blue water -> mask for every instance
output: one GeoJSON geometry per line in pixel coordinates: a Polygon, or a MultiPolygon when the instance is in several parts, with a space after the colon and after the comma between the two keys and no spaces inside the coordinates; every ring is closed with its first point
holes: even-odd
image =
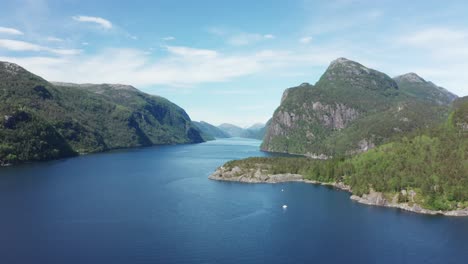
{"type": "Polygon", "coordinates": [[[166,146],[127,150],[85,156],[69,159],[0,169],[0,263],[262,263],[468,263],[468,218],[456,218],[419,215],[392,209],[365,206],[352,202],[348,193],[314,185],[295,183],[254,185],[211,181],[206,178],[219,166],[231,159],[267,155],[258,151],[259,141],[243,139],[228,139],[193,145],[166,146]],[[283,204],[289,205],[286,210],[281,209],[283,204]]]}

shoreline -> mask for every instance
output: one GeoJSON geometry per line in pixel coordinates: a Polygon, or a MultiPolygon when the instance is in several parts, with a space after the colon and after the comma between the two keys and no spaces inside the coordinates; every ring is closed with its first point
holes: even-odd
{"type": "Polygon", "coordinates": [[[263,170],[257,169],[254,173],[251,168],[250,174],[243,173],[242,169],[237,166],[229,170],[221,166],[212,174],[208,178],[211,180],[233,182],[255,184],[271,184],[291,182],[299,182],[316,185],[329,186],[339,190],[345,191],[351,194],[350,199],[351,200],[364,205],[386,207],[391,208],[395,208],[406,211],[420,214],[431,215],[437,215],[461,217],[468,217],[468,208],[447,211],[437,210],[433,210],[422,208],[418,203],[398,203],[398,194],[390,201],[384,197],[383,193],[372,191],[368,194],[364,194],[363,196],[358,196],[353,194],[351,187],[341,182],[326,183],[313,180],[304,179],[303,175],[297,174],[292,174],[288,173],[284,174],[265,174],[263,170]]]}
{"type": "Polygon", "coordinates": [[[155,144],[140,146],[135,146],[121,147],[111,148],[99,151],[83,152],[78,152],[74,155],[60,157],[48,159],[38,160],[27,160],[14,163],[3,163],[0,159],[0,168],[9,167],[15,167],[27,164],[44,163],[48,162],[57,161],[91,155],[111,153],[115,151],[122,151],[142,149],[155,147],[168,146],[190,145],[199,144],[205,143],[210,141],[202,141],[204,142],[192,143],[177,143],[159,144],[155,144]]]}

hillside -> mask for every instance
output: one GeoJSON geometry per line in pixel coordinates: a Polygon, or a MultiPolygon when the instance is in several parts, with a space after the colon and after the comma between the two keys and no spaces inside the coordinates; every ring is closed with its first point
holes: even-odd
{"type": "Polygon", "coordinates": [[[46,160],[76,155],[82,153],[98,152],[112,149],[160,144],[199,143],[203,141],[199,131],[193,126],[187,113],[181,108],[164,98],[143,93],[131,86],[115,84],[87,84],[51,83],[27,71],[18,65],[6,62],[0,62],[0,116],[4,117],[0,125],[0,163],[3,164],[37,160],[46,160]]]}
{"type": "Polygon", "coordinates": [[[347,187],[354,194],[353,199],[367,204],[396,207],[411,211],[427,213],[422,208],[439,212],[448,212],[448,215],[468,215],[468,96],[456,100],[450,108],[451,112],[446,120],[439,126],[421,131],[411,136],[403,137],[360,154],[353,156],[321,160],[294,157],[254,158],[228,162],[219,169],[211,177],[212,179],[231,180],[246,182],[267,182],[273,180],[277,182],[303,179],[347,187]]]}
{"type": "Polygon", "coordinates": [[[316,158],[327,158],[332,156],[353,154],[363,152],[411,132],[436,125],[446,118],[449,110],[448,104],[453,100],[454,95],[428,82],[418,85],[415,92],[410,84],[420,79],[402,78],[391,79],[388,75],[366,67],[356,62],[343,58],[339,58],[331,63],[328,68],[315,85],[304,83],[299,86],[287,89],[282,96],[281,103],[274,113],[261,147],[263,151],[303,154],[316,158]]]}

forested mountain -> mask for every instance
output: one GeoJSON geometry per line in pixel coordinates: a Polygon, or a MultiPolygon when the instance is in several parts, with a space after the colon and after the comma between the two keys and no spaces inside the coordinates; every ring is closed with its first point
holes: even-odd
{"type": "Polygon", "coordinates": [[[327,183],[342,183],[350,187],[353,194],[364,199],[366,203],[379,205],[394,204],[407,204],[411,210],[418,211],[418,206],[428,209],[448,211],[453,210],[460,210],[465,215],[468,205],[468,97],[463,97],[455,100],[450,107],[450,114],[440,125],[415,132],[363,153],[352,156],[342,157],[336,157],[326,160],[320,160],[305,158],[292,157],[272,158],[252,158],[229,162],[222,166],[228,173],[237,177],[256,177],[253,172],[260,170],[267,180],[269,175],[288,174],[300,174],[306,179],[327,183]]]}
{"type": "Polygon", "coordinates": [[[315,85],[304,83],[297,87],[287,89],[284,93],[280,105],[276,110],[267,129],[262,146],[262,150],[274,152],[282,152],[304,154],[316,158],[325,158],[333,156],[360,153],[416,130],[423,129],[439,124],[446,118],[449,111],[449,104],[456,96],[445,90],[413,74],[404,75],[393,79],[385,74],[366,67],[356,62],[343,58],[339,58],[331,63],[326,71],[315,85]]]}
{"type": "Polygon", "coordinates": [[[143,93],[131,86],[115,84],[85,84],[51,83],[13,63],[0,62],[0,116],[4,119],[0,123],[0,164],[16,163],[25,161],[54,159],[84,153],[104,151],[110,149],[161,144],[196,143],[203,141],[199,131],[192,123],[186,111],[164,98],[143,93]]]}

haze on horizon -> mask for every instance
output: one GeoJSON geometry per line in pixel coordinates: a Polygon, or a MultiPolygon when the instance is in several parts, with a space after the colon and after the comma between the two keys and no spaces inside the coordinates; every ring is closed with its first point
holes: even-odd
{"type": "Polygon", "coordinates": [[[293,1],[222,1],[147,1],[137,0],[116,5],[112,1],[4,0],[0,12],[0,60],[14,62],[51,81],[86,83],[119,83],[130,84],[145,92],[165,97],[184,108],[193,120],[202,120],[213,124],[230,123],[244,127],[257,123],[265,123],[278,105],[284,89],[306,82],[315,83],[331,61],[339,57],[345,57],[393,76],[413,72],[460,96],[468,95],[468,77],[465,73],[468,69],[468,35],[466,16],[468,5],[465,1],[382,1],[346,0],[324,1],[299,0],[293,1]]]}

